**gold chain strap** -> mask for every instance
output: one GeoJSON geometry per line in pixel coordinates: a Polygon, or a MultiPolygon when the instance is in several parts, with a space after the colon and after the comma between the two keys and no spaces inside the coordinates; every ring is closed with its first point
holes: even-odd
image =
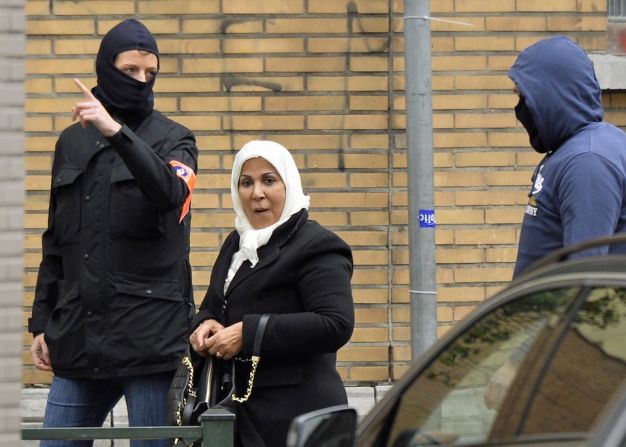
{"type": "MultiPolygon", "coordinates": [[[[183,398],[181,400],[177,405],[176,414],[176,422],[178,426],[183,426],[182,416],[183,410],[186,404],[187,399],[186,396],[190,395],[194,397],[196,396],[195,392],[193,388],[193,379],[194,369],[189,356],[185,356],[181,359],[183,364],[187,369],[189,373],[189,379],[186,386],[187,394],[183,394],[183,398]]],[[[181,438],[174,438],[174,445],[177,445],[180,439],[181,438]]]]}
{"type": "Polygon", "coordinates": [[[233,392],[232,400],[240,403],[246,402],[249,398],[252,392],[253,385],[255,374],[260,358],[259,356],[252,356],[251,360],[252,364],[248,382],[248,385],[245,396],[241,397],[236,396],[233,392]]]}

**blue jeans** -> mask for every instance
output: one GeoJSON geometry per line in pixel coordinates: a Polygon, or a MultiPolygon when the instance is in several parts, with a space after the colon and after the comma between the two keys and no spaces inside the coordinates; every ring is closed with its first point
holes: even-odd
{"type": "MultiPolygon", "coordinates": [[[[54,376],[50,389],[44,419],[44,427],[101,427],[108,414],[122,397],[125,397],[128,412],[129,426],[166,426],[167,394],[174,372],[162,373],[100,380],[88,379],[68,379],[54,376]]],[[[92,447],[93,440],[85,441],[42,441],[40,447],[92,447]]],[[[166,439],[156,440],[131,440],[130,447],[164,447],[170,445],[170,441],[166,439]]]]}

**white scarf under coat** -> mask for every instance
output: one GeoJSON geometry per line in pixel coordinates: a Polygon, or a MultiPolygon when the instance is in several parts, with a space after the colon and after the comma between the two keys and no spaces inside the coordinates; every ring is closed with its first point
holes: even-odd
{"type": "Polygon", "coordinates": [[[245,260],[249,260],[253,268],[259,261],[257,252],[258,248],[265,245],[270,239],[275,229],[285,222],[293,215],[303,209],[308,209],[310,198],[303,193],[300,174],[293,158],[287,149],[276,142],[263,140],[255,140],[247,143],[240,149],[235,158],[232,170],[231,181],[231,193],[234,210],[236,215],[235,220],[235,227],[240,236],[239,249],[233,256],[224,287],[225,293],[234,275],[245,260]],[[277,171],[285,185],[286,191],[284,208],[278,221],[270,226],[260,229],[253,229],[246,215],[240,199],[238,190],[241,168],[246,160],[261,157],[271,164],[277,171]]]}

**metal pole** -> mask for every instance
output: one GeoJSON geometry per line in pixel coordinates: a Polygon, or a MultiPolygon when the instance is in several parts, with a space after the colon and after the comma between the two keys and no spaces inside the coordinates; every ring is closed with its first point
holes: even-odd
{"type": "Polygon", "coordinates": [[[432,93],[432,82],[430,8],[430,0],[404,0],[405,75],[406,115],[406,127],[408,162],[408,186],[410,289],[411,335],[411,352],[413,361],[436,341],[436,292],[435,227],[433,173],[432,93]]]}

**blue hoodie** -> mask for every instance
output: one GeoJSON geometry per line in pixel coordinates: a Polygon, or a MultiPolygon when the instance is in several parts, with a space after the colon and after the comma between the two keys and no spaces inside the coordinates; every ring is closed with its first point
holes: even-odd
{"type": "MultiPolygon", "coordinates": [[[[563,35],[543,40],[529,47],[521,53],[509,72],[527,106],[539,137],[548,152],[535,171],[522,225],[517,260],[514,273],[515,278],[531,264],[553,250],[583,241],[626,231],[626,135],[618,128],[603,121],[600,87],[595,76],[592,63],[580,46],[563,35]]],[[[583,255],[608,253],[609,247],[585,251],[583,255]]],[[[612,247],[611,251],[626,251],[626,247],[612,247]]]]}

